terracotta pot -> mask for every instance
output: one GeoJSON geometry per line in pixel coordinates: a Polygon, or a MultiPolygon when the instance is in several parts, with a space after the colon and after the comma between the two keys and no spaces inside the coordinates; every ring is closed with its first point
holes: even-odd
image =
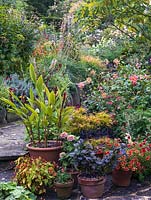
{"type": "Polygon", "coordinates": [[[132,171],[128,171],[116,170],[116,169],[112,171],[112,181],[115,185],[120,186],[129,186],[131,181],[132,173],[132,171]]]}
{"type": "Polygon", "coordinates": [[[95,178],[89,178],[81,177],[79,174],[78,179],[78,181],[81,188],[81,191],[84,196],[88,198],[97,198],[101,197],[104,191],[104,189],[105,177],[95,178]]]}
{"type": "Polygon", "coordinates": [[[68,171],[69,175],[70,173],[74,181],[73,188],[74,189],[76,189],[78,186],[78,178],[79,172],[77,171],[68,171]]]}
{"type": "Polygon", "coordinates": [[[73,184],[75,182],[71,181],[66,183],[61,183],[55,182],[54,184],[55,188],[58,198],[63,198],[61,199],[69,198],[71,196],[73,184]]]}
{"type": "MultiPolygon", "coordinates": [[[[29,152],[30,156],[36,158],[41,157],[47,161],[53,162],[53,161],[57,163],[59,159],[59,155],[62,151],[62,142],[60,141],[54,141],[56,140],[52,141],[54,140],[48,142],[48,147],[46,148],[45,149],[42,144],[41,147],[34,147],[33,147],[31,143],[27,144],[26,146],[29,152]]],[[[38,146],[38,144],[36,145],[38,146]]]]}

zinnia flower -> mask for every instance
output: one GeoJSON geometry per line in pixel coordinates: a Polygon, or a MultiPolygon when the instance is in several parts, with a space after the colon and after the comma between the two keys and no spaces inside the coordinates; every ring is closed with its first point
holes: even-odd
{"type": "Polygon", "coordinates": [[[63,132],[60,134],[60,137],[64,139],[65,138],[67,138],[68,134],[69,133],[63,132]]]}
{"type": "Polygon", "coordinates": [[[90,84],[92,81],[92,80],[89,76],[86,80],[86,83],[90,84]]]}
{"type": "Polygon", "coordinates": [[[73,135],[68,135],[67,138],[68,141],[72,141],[75,140],[75,136],[73,135]]]}
{"type": "Polygon", "coordinates": [[[84,82],[81,82],[76,85],[80,88],[78,89],[83,89],[85,85],[84,82]]]}
{"type": "Polygon", "coordinates": [[[131,76],[130,76],[129,80],[130,80],[133,86],[135,86],[137,84],[138,76],[137,75],[133,75],[131,76]]]}

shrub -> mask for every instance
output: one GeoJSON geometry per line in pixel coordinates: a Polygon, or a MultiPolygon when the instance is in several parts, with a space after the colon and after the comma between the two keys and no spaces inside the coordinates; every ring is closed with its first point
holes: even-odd
{"type": "Polygon", "coordinates": [[[0,74],[6,74],[18,73],[22,74],[22,71],[25,71],[29,63],[29,58],[32,52],[34,44],[36,37],[35,25],[29,20],[26,19],[25,13],[22,14],[21,12],[14,8],[9,6],[0,6],[1,13],[0,16],[0,27],[1,25],[0,34],[1,35],[0,40],[1,45],[0,48],[0,66],[1,66],[0,70],[0,74]]]}
{"type": "Polygon", "coordinates": [[[71,121],[69,127],[68,126],[69,132],[71,132],[77,134],[79,134],[83,132],[87,132],[91,130],[94,131],[102,128],[103,127],[110,127],[112,123],[112,121],[109,115],[104,112],[97,113],[91,114],[87,114],[85,109],[83,108],[78,108],[80,109],[75,109],[74,113],[73,113],[71,121]]]}

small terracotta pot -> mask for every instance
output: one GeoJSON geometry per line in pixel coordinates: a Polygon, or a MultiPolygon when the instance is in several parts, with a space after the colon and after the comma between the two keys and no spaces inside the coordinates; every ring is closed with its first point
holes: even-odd
{"type": "Polygon", "coordinates": [[[63,198],[61,199],[69,198],[71,196],[73,184],[74,182],[72,179],[72,181],[65,183],[61,183],[55,182],[54,184],[55,188],[58,198],[63,198]]]}
{"type": "Polygon", "coordinates": [[[115,185],[120,186],[129,186],[131,181],[132,173],[132,171],[126,171],[118,170],[114,169],[112,172],[112,181],[115,185]]]}
{"type": "Polygon", "coordinates": [[[74,189],[76,189],[78,186],[78,178],[79,172],[77,171],[68,171],[68,172],[72,177],[74,181],[73,188],[74,189]]]}
{"type": "Polygon", "coordinates": [[[79,175],[78,177],[78,181],[81,188],[81,191],[84,196],[88,198],[97,198],[101,197],[104,191],[104,189],[105,177],[95,178],[86,178],[79,175]]]}
{"type": "MultiPolygon", "coordinates": [[[[54,140],[48,142],[49,146],[46,148],[42,147],[33,147],[31,143],[27,144],[26,146],[28,150],[31,157],[36,158],[40,157],[46,160],[46,161],[55,162],[57,163],[59,159],[59,155],[62,151],[63,145],[62,147],[62,142],[60,141],[54,141],[56,140],[52,141],[54,140]]],[[[38,142],[37,145],[38,146],[38,142]]]]}

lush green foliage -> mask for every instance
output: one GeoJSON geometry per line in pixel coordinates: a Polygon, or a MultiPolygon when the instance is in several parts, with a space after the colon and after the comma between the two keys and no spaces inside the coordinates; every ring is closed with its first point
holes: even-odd
{"type": "Polygon", "coordinates": [[[84,100],[84,104],[91,112],[98,111],[106,111],[110,113],[115,125],[117,135],[123,135],[128,132],[135,138],[139,137],[144,139],[150,131],[150,109],[151,105],[150,90],[150,75],[147,75],[148,71],[136,67],[128,66],[121,66],[118,71],[113,73],[109,72],[103,72],[95,76],[92,80],[92,84],[87,88],[85,102],[84,100]]]}
{"type": "MultiPolygon", "coordinates": [[[[117,47],[114,47],[115,53],[117,57],[120,53],[120,56],[128,52],[129,54],[138,53],[141,55],[142,50],[146,57],[149,57],[150,53],[151,36],[149,31],[151,27],[151,17],[150,13],[151,9],[150,0],[144,0],[140,2],[136,0],[128,1],[129,0],[124,1],[112,0],[114,1],[108,0],[96,0],[88,1],[90,0],[81,1],[75,10],[75,21],[77,25],[78,23],[79,29],[79,33],[81,30],[81,35],[85,41],[93,44],[97,44],[100,38],[102,41],[102,35],[106,40],[109,36],[105,33],[103,34],[105,29],[109,29],[111,32],[114,31],[115,37],[117,32],[118,31],[127,38],[127,46],[124,39],[123,44],[123,48],[120,44],[121,41],[116,43],[117,47]],[[103,30],[99,34],[99,38],[98,35],[98,30],[103,30]],[[99,39],[96,39],[98,37],[99,39]]],[[[107,47],[107,50],[104,49],[105,53],[109,52],[109,54],[113,54],[110,49],[112,47],[107,47]]],[[[104,48],[100,47],[100,52],[103,53],[102,49],[104,48]]]]}
{"type": "MultiPolygon", "coordinates": [[[[9,96],[8,87],[7,87],[5,83],[4,85],[4,81],[3,77],[0,77],[0,96],[5,98],[9,98],[9,96]]],[[[0,107],[4,107],[5,105],[5,103],[4,102],[0,100],[0,107]]]]}
{"type": "Polygon", "coordinates": [[[24,187],[22,186],[16,186],[18,185],[14,182],[10,182],[6,183],[0,183],[0,199],[7,200],[5,199],[14,200],[35,200],[37,199],[35,195],[29,191],[24,189],[24,187]]]}
{"type": "Polygon", "coordinates": [[[31,21],[26,19],[26,16],[24,12],[13,8],[12,6],[0,6],[0,27],[1,25],[0,34],[1,35],[0,40],[1,45],[0,48],[0,60],[1,58],[0,65],[1,65],[0,74],[5,74],[18,73],[22,74],[23,71],[25,71],[29,63],[29,58],[32,52],[33,48],[34,42],[36,38],[37,31],[35,30],[36,26],[31,21]]]}

